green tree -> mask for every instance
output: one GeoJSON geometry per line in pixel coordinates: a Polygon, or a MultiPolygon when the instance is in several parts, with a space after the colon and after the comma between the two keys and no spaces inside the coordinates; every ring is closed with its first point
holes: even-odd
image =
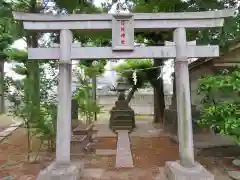
{"type": "Polygon", "coordinates": [[[127,81],[132,87],[128,94],[126,98],[127,101],[130,102],[134,94],[138,89],[143,88],[149,82],[151,83],[152,78],[149,78],[152,76],[148,74],[150,74],[154,73],[155,69],[149,69],[153,67],[153,63],[152,60],[140,60],[130,59],[132,60],[127,60],[123,63],[122,63],[115,67],[115,68],[119,75],[121,80],[127,81]],[[134,82],[133,74],[136,73],[136,82],[134,82]]]}
{"type": "Polygon", "coordinates": [[[12,7],[10,3],[4,0],[0,2],[0,98],[0,113],[4,113],[5,109],[4,98],[4,64],[6,60],[6,56],[4,53],[5,49],[9,47],[10,43],[11,45],[13,41],[17,39],[20,32],[16,30],[19,26],[19,23],[17,23],[13,21],[11,11],[12,7]]]}
{"type": "Polygon", "coordinates": [[[96,93],[93,92],[96,91],[96,86],[93,82],[93,79],[100,75],[104,72],[104,67],[107,61],[103,60],[99,60],[101,61],[84,61],[80,62],[79,67],[75,70],[77,70],[77,75],[79,83],[79,85],[76,90],[74,99],[75,98],[78,102],[79,107],[80,111],[80,114],[85,117],[87,123],[90,124],[92,121],[94,117],[95,121],[98,113],[99,114],[101,110],[102,107],[97,104],[96,99],[96,93]]]}
{"type": "MultiPolygon", "coordinates": [[[[30,138],[32,133],[39,135],[43,141],[47,139],[52,140],[49,135],[51,127],[47,123],[49,119],[46,114],[47,111],[54,110],[56,105],[52,100],[46,100],[46,97],[50,97],[46,93],[47,89],[44,90],[44,87],[48,87],[46,82],[50,79],[44,80],[47,74],[42,74],[44,64],[46,64],[46,61],[30,60],[27,57],[27,52],[14,49],[5,49],[4,53],[8,58],[10,60],[17,64],[14,69],[15,72],[23,76],[22,80],[15,81],[8,78],[6,84],[16,88],[13,94],[9,92],[9,98],[16,106],[12,109],[14,114],[23,119],[28,133],[28,138],[29,152],[31,151],[30,142],[30,138]],[[40,80],[40,75],[43,77],[40,80]]],[[[18,38],[21,38],[26,41],[29,47],[33,47],[35,48],[39,46],[38,40],[42,37],[42,33],[26,31],[24,31],[20,22],[16,22],[12,17],[12,11],[28,12],[31,13],[41,12],[44,8],[37,0],[23,0],[19,1],[8,1],[9,9],[10,13],[8,17],[9,22],[17,23],[16,24],[18,28],[12,31],[9,30],[8,32],[13,38],[16,32],[18,32],[18,38]]],[[[48,62],[49,65],[53,65],[57,63],[50,62],[48,62]]],[[[52,121],[55,115],[52,111],[52,121]]],[[[7,42],[9,46],[12,42],[7,42]]],[[[13,28],[13,25],[9,26],[13,28]]]]}
{"type": "Polygon", "coordinates": [[[203,110],[201,113],[201,117],[199,121],[198,120],[199,125],[204,127],[211,128],[215,131],[217,131],[224,135],[228,135],[234,138],[234,139],[239,145],[240,141],[240,69],[236,67],[236,69],[228,71],[229,70],[222,71],[219,75],[211,76],[205,76],[199,80],[199,88],[198,90],[201,95],[203,95],[202,102],[203,106],[203,110]]]}
{"type": "MultiPolygon", "coordinates": [[[[238,2],[235,0],[227,0],[223,1],[213,0],[205,0],[197,1],[193,0],[187,1],[175,0],[171,1],[159,0],[132,0],[133,4],[132,11],[135,12],[188,12],[212,10],[221,9],[228,7],[237,7],[238,2]]],[[[217,28],[198,30],[192,30],[187,32],[188,40],[197,40],[197,44],[220,44],[221,49],[223,50],[222,52],[226,51],[230,45],[235,43],[239,41],[240,34],[239,27],[239,13],[236,18],[229,19],[225,24],[224,28],[217,28]]],[[[155,97],[154,99],[155,111],[155,122],[163,119],[165,105],[164,104],[163,81],[161,77],[153,84],[155,97]]],[[[172,40],[173,33],[171,30],[166,32],[143,32],[137,33],[137,37],[141,40],[147,40],[149,45],[164,45],[164,41],[168,40],[172,40]]],[[[154,59],[154,66],[160,66],[164,59],[154,59]]],[[[155,77],[162,72],[156,71],[155,77]]]]}
{"type": "Polygon", "coordinates": [[[22,79],[14,80],[13,78],[9,77],[6,78],[6,86],[8,89],[7,97],[11,104],[9,111],[12,115],[19,117],[23,120],[28,134],[29,154],[31,151],[31,136],[33,135],[39,138],[43,144],[44,142],[48,142],[48,148],[54,151],[55,145],[56,122],[57,116],[57,109],[56,94],[57,78],[58,72],[56,71],[58,67],[55,63],[47,63],[49,64],[41,63],[40,70],[39,70],[41,78],[40,79],[40,110],[38,122],[34,119],[29,119],[29,113],[31,113],[32,108],[31,104],[28,104],[28,97],[25,93],[31,88],[32,84],[29,84],[27,73],[28,72],[25,64],[27,57],[27,51],[23,50],[13,49],[9,49],[5,53],[9,58],[11,60],[15,62],[13,69],[17,74],[22,76],[22,79]]]}

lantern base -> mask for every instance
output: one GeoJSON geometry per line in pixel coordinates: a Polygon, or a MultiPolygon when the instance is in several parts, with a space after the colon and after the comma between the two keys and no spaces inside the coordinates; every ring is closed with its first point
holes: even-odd
{"type": "Polygon", "coordinates": [[[133,130],[134,127],[135,129],[135,114],[134,112],[128,104],[128,102],[127,102],[121,92],[118,99],[115,103],[115,105],[110,112],[110,127],[113,131],[120,130],[129,130],[129,131],[133,130]]]}

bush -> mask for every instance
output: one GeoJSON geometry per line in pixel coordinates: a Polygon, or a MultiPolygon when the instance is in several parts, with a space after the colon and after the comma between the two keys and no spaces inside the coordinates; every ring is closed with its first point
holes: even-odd
{"type": "Polygon", "coordinates": [[[230,71],[226,70],[222,71],[219,75],[211,76],[206,76],[200,79],[199,84],[199,90],[198,88],[199,93],[203,95],[202,102],[203,106],[203,110],[202,110],[200,119],[198,120],[198,124],[202,127],[207,127],[219,132],[223,135],[229,135],[235,140],[237,144],[240,144],[240,103],[239,99],[240,91],[240,69],[236,68],[230,71]],[[224,97],[225,94],[229,97],[224,97]]]}

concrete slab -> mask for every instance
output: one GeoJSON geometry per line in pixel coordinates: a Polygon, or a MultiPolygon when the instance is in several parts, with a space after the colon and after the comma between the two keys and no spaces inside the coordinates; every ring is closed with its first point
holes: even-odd
{"type": "MultiPolygon", "coordinates": [[[[2,131],[0,133],[0,137],[6,137],[10,135],[11,133],[17,129],[18,129],[19,126],[11,126],[13,125],[10,126],[2,131]]],[[[5,138],[0,138],[0,141],[4,139],[5,138]]]]}
{"type": "Polygon", "coordinates": [[[240,171],[229,171],[227,172],[230,177],[235,180],[240,180],[240,171]]]}
{"type": "Polygon", "coordinates": [[[108,149],[96,149],[96,154],[99,155],[106,155],[107,156],[116,155],[116,150],[108,149]]]}
{"type": "MultiPolygon", "coordinates": [[[[195,134],[193,135],[194,145],[195,148],[203,149],[206,148],[219,147],[230,146],[235,145],[235,143],[232,138],[231,138],[228,136],[223,136],[218,134],[208,133],[201,133],[199,134],[195,134]]],[[[174,141],[178,142],[178,140],[177,136],[173,135],[175,136],[171,136],[171,137],[174,141]]]]}
{"type": "Polygon", "coordinates": [[[54,162],[55,163],[53,163],[45,169],[40,172],[37,178],[37,180],[78,180],[83,176],[84,166],[83,162],[74,163],[63,165],[59,165],[54,162]]]}
{"type": "Polygon", "coordinates": [[[133,164],[133,160],[130,147],[130,142],[129,138],[128,131],[124,130],[119,130],[118,132],[117,130],[118,137],[117,146],[116,163],[116,168],[130,168],[134,167],[133,164]]]}
{"type": "Polygon", "coordinates": [[[12,132],[13,131],[9,131],[3,130],[5,131],[0,132],[0,137],[5,137],[9,136],[12,132]]]}
{"type": "Polygon", "coordinates": [[[109,125],[105,123],[101,124],[96,124],[96,127],[95,125],[97,132],[96,137],[115,137],[118,136],[114,133],[112,131],[109,127],[109,125]]]}
{"type": "Polygon", "coordinates": [[[136,128],[131,132],[130,137],[158,137],[164,135],[164,130],[162,129],[157,129],[153,126],[152,121],[147,121],[141,120],[143,121],[136,122],[136,128]]]}
{"type": "Polygon", "coordinates": [[[4,131],[8,132],[12,132],[16,130],[18,127],[19,126],[14,126],[16,127],[10,127],[5,129],[4,131]]]}
{"type": "Polygon", "coordinates": [[[101,179],[105,171],[103,169],[99,168],[86,168],[88,169],[84,169],[84,178],[88,178],[86,179],[90,178],[97,179],[101,179]]]}
{"type": "Polygon", "coordinates": [[[176,161],[172,162],[167,162],[165,166],[165,173],[168,180],[187,180],[185,179],[194,180],[214,180],[214,175],[208,171],[201,165],[198,163],[197,162],[193,168],[186,168],[180,165],[180,163],[176,161]]]}
{"type": "Polygon", "coordinates": [[[13,124],[9,127],[18,127],[22,125],[24,123],[22,122],[17,122],[13,124]]]}
{"type": "Polygon", "coordinates": [[[6,137],[0,137],[0,142],[2,142],[5,138],[6,137]]]}
{"type": "Polygon", "coordinates": [[[240,159],[236,159],[232,161],[233,165],[234,165],[238,167],[240,167],[240,159]]]}
{"type": "Polygon", "coordinates": [[[157,174],[157,176],[153,179],[156,180],[167,180],[166,175],[165,177],[164,167],[159,167],[159,174],[157,174]]]}

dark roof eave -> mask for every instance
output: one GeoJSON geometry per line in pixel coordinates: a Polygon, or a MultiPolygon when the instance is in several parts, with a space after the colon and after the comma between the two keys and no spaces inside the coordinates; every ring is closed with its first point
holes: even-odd
{"type": "Polygon", "coordinates": [[[195,61],[189,64],[189,70],[191,70],[205,63],[213,60],[214,59],[216,58],[200,58],[195,61]]]}
{"type": "MultiPolygon", "coordinates": [[[[220,58],[218,57],[214,57],[212,58],[200,58],[193,62],[189,64],[189,70],[191,70],[205,63],[213,60],[217,58],[220,58]]],[[[239,48],[240,48],[240,43],[238,43],[238,44],[234,46],[229,49],[229,53],[239,48]]]]}

